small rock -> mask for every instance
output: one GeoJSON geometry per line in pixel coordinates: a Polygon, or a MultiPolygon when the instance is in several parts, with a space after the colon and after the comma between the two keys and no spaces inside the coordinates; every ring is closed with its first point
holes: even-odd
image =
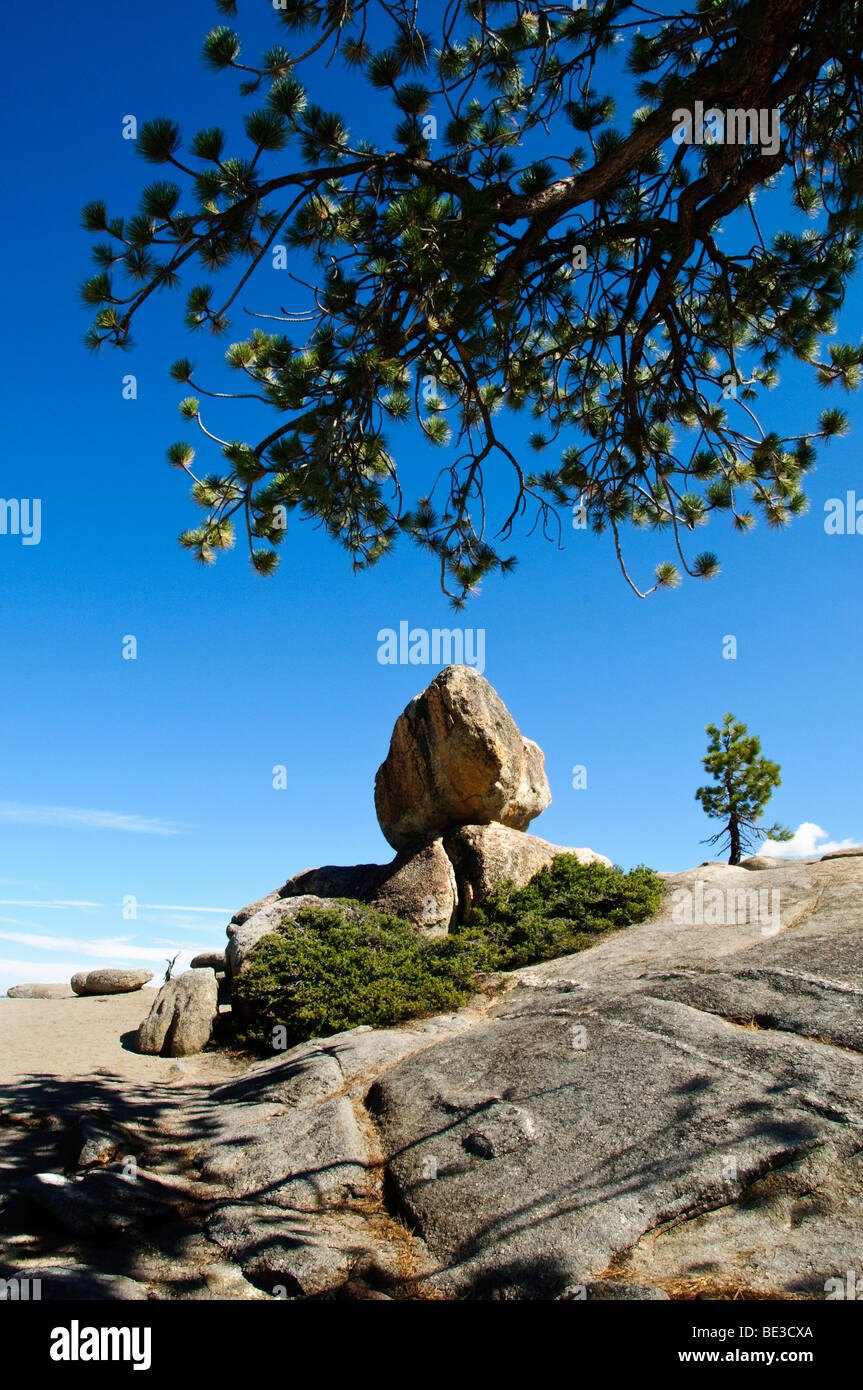
{"type": "Polygon", "coordinates": [[[191,960],[190,968],[194,969],[198,968],[211,969],[217,973],[224,973],[226,966],[224,950],[212,950],[195,955],[191,960]]]}
{"type": "Polygon", "coordinates": [[[234,935],[236,927],[243,924],[258,913],[278,900],[281,891],[277,889],[270,893],[238,910],[233,916],[226,930],[226,934],[229,938],[234,935]]]}
{"type": "Polygon", "coordinates": [[[631,1284],[600,1280],[590,1281],[583,1285],[573,1285],[564,1290],[558,1297],[557,1301],[565,1300],[572,1301],[585,1299],[587,1301],[669,1301],[669,1295],[661,1289],[631,1284]]]}
{"type": "Polygon", "coordinates": [[[138,1028],[135,1048],[141,1053],[174,1057],[190,1055],[201,1051],[210,1039],[218,1016],[218,987],[215,974],[211,969],[193,969],[173,978],[162,986],[148,1015],[138,1028]]]}
{"type": "Polygon", "coordinates": [[[76,995],[85,996],[124,993],[139,990],[153,978],[153,972],[145,970],[125,970],[109,968],[87,972],[79,972],[71,978],[71,988],[76,995]]]}
{"type": "Polygon", "coordinates": [[[444,936],[455,922],[457,910],[456,879],[452,864],[444,849],[442,840],[438,839],[414,852],[404,851],[384,870],[384,875],[371,900],[371,905],[379,910],[410,920],[428,937],[444,936]]]}
{"type": "Polygon", "coordinates": [[[322,899],[345,898],[366,902],[370,901],[390,866],[373,863],[346,866],[338,865],[325,865],[305,870],[294,875],[277,891],[280,899],[310,896],[322,899]]]}
{"type": "Polygon", "coordinates": [[[68,984],[58,983],[25,983],[20,985],[10,987],[7,992],[7,997],[12,998],[48,999],[59,998],[73,998],[71,989],[68,984]]]}
{"type": "Polygon", "coordinates": [[[371,1301],[393,1301],[390,1295],[375,1289],[360,1280],[351,1279],[347,1281],[338,1291],[337,1297],[341,1299],[371,1301]]]}
{"type": "MultiPolygon", "coordinates": [[[[363,1271],[374,1269],[391,1282],[397,1277],[399,1257],[404,1250],[394,1250],[373,1220],[356,1212],[319,1213],[312,1224],[307,1216],[263,1203],[242,1201],[218,1206],[206,1225],[209,1239],[223,1248],[242,1269],[245,1276],[280,1299],[327,1294],[341,1296],[347,1284],[359,1282],[363,1271]]],[[[411,1243],[413,1256],[418,1266],[425,1256],[419,1242],[411,1243]]]]}
{"type": "Polygon", "coordinates": [[[739,867],[748,870],[755,871],[782,868],[788,866],[789,862],[793,862],[809,864],[817,862],[814,858],[801,861],[790,861],[784,858],[774,856],[754,855],[741,860],[739,867]]]}
{"type": "Polygon", "coordinates": [[[343,1204],[351,1198],[366,1195],[369,1186],[368,1151],[349,1099],[339,1096],[306,1108],[284,1111],[284,1107],[268,1102],[221,1102],[206,1146],[197,1157],[204,1179],[223,1184],[234,1194],[249,1197],[265,1194],[269,1205],[300,1211],[318,1211],[343,1204]]]}
{"type": "Polygon", "coordinates": [[[79,1153],[76,1166],[80,1169],[106,1164],[120,1157],[127,1156],[138,1147],[131,1135],[121,1127],[114,1124],[109,1118],[97,1115],[84,1115],[79,1118],[78,1125],[82,1146],[79,1153]]]}
{"type": "Polygon", "coordinates": [[[167,1216],[171,1209],[157,1185],[142,1180],[140,1172],[135,1177],[104,1168],[89,1171],[79,1178],[69,1178],[53,1173],[32,1175],[21,1184],[21,1191],[70,1229],[84,1235],[122,1231],[143,1221],[167,1216]]]}

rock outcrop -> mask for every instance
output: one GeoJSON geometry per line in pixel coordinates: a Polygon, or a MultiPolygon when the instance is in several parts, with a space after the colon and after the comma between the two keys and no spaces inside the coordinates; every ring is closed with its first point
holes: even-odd
{"type": "Polygon", "coordinates": [[[304,908],[337,909],[349,918],[355,916],[350,906],[340,904],[312,894],[305,894],[295,897],[276,900],[239,924],[232,924],[229,928],[230,935],[226,955],[227,971],[232,980],[236,980],[244,969],[252,952],[262,938],[277,931],[282,923],[293,918],[304,908]]]}
{"type": "Polygon", "coordinates": [[[663,912],[581,954],[518,972],[514,987],[464,1039],[448,1041],[387,1071],[368,1097],[388,1155],[394,1199],[414,1229],[425,1235],[441,1265],[433,1287],[454,1296],[554,1297],[601,1274],[671,1292],[823,1297],[825,1281],[853,1264],[859,1241],[854,1214],[863,1196],[863,1031],[863,864],[850,858],[757,871],[713,865],[670,878],[663,912]],[[680,908],[705,900],[708,890],[725,900],[724,921],[708,923],[680,908]]]}
{"type": "Polygon", "coordinates": [[[71,978],[71,988],[76,995],[83,996],[123,993],[139,990],[153,978],[153,972],[146,970],[126,970],[109,968],[86,972],[79,972],[71,978]]]}
{"type": "Polygon", "coordinates": [[[141,1053],[178,1057],[198,1053],[210,1041],[218,1015],[218,986],[215,974],[211,969],[191,969],[165,982],[160,990],[147,1016],[139,1027],[135,1047],[141,1053]]]}
{"type": "Polygon", "coordinates": [[[409,920],[426,936],[441,936],[463,921],[503,877],[522,885],[560,853],[574,854],[581,862],[611,862],[590,849],[569,849],[526,834],[524,829],[551,801],[542,751],[521,733],[495,690],[473,667],[451,666],[440,672],[426,689],[414,698],[396,722],[387,759],[377,771],[374,800],[383,833],[399,852],[389,864],[327,865],[298,872],[279,888],[236,912],[229,927],[228,972],[236,975],[257,941],[303,905],[326,905],[329,899],[352,899],[409,920]],[[287,912],[282,905],[289,901],[297,905],[287,912]]]}
{"type": "MultiPolygon", "coordinates": [[[[863,860],[857,855],[810,862],[710,864],[666,878],[665,904],[651,920],[610,935],[588,951],[511,973],[500,996],[459,1014],[387,1031],[362,1029],[299,1047],[259,1067],[218,1094],[219,1130],[200,1155],[203,1171],[243,1199],[214,1217],[209,1233],[247,1273],[295,1280],[298,1291],[322,1290],[348,1278],[347,1246],[384,1271],[395,1237],[365,1210],[382,1161],[387,1212],[413,1231],[414,1287],[444,1298],[505,1298],[824,1297],[825,1284],[859,1259],[859,1213],[863,1189],[863,860]],[[316,1236],[281,1248],[273,1215],[286,1195],[286,1212],[306,1212],[316,1236]],[[338,1104],[347,1090],[358,1122],[355,1130],[338,1104]],[[278,1152],[266,1159],[270,1124],[278,1152]]],[[[480,868],[486,838],[504,854],[509,830],[469,826],[457,832],[463,866],[473,854],[480,868]]]]}
{"type": "MultiPolygon", "coordinates": [[[[131,1274],[157,1297],[244,1297],[655,1300],[690,1298],[823,1299],[859,1262],[863,1167],[863,857],[849,856],[759,868],[713,864],[665,877],[665,901],[651,920],[605,935],[590,950],[498,977],[487,994],[456,1013],[385,1029],[363,1028],[296,1046],[215,1087],[190,1087],[159,1103],[157,1126],[89,1110],[71,1125],[60,1113],[28,1118],[6,1104],[0,1150],[21,1154],[24,1136],[32,1146],[32,1167],[0,1164],[3,1221],[46,1212],[62,1233],[51,1256],[110,1297],[112,1277],[131,1274]],[[77,1176],[69,1174],[69,1155],[80,1151],[77,1176]],[[45,1173],[49,1143],[57,1171],[45,1173]]],[[[43,1245],[29,1258],[15,1247],[18,1272],[46,1270],[43,1245]]]]}
{"type": "Polygon", "coordinates": [[[444,841],[445,850],[454,867],[457,885],[459,922],[468,922],[473,906],[482,903],[495,886],[503,880],[512,880],[517,887],[525,886],[541,869],[549,867],[555,857],[563,854],[575,856],[581,863],[612,864],[608,858],[591,850],[558,846],[536,837],[497,824],[463,826],[449,834],[444,841]]]}
{"type": "Polygon", "coordinates": [[[521,831],[549,805],[551,798],[540,748],[522,735],[496,691],[474,668],[452,665],[441,672],[422,693],[413,699],[396,722],[388,755],[375,778],[375,805],[382,832],[398,850],[435,838],[460,825],[497,822],[521,831]]]}
{"type": "Polygon", "coordinates": [[[277,892],[280,899],[311,895],[326,899],[350,897],[382,911],[405,917],[430,936],[445,934],[456,918],[456,880],[442,841],[438,839],[399,854],[387,865],[328,866],[307,870],[294,876],[277,892]]]}
{"type": "Polygon", "coordinates": [[[379,910],[412,920],[426,936],[445,936],[457,917],[457,890],[455,873],[442,841],[438,839],[413,852],[406,851],[399,855],[378,883],[370,904],[379,910]]]}

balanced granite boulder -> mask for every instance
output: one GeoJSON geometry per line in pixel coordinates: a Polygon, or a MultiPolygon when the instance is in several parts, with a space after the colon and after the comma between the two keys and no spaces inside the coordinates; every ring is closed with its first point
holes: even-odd
{"type": "Polygon", "coordinates": [[[153,972],[145,970],[100,969],[88,972],[79,972],[71,978],[71,988],[76,995],[85,996],[124,993],[139,990],[153,978],[153,972]]]}
{"type": "Polygon", "coordinates": [[[218,986],[215,974],[211,969],[192,969],[167,981],[160,990],[148,1015],[141,1024],[137,1032],[136,1049],[140,1053],[177,1057],[199,1053],[209,1041],[218,1017],[218,986]]]}
{"type": "Polygon", "coordinates": [[[375,804],[379,822],[386,839],[398,850],[433,840],[459,825],[499,823],[521,831],[549,805],[551,798],[541,749],[532,741],[524,738],[496,691],[473,667],[449,666],[437,675],[428,687],[411,701],[395,724],[387,758],[379,768],[375,779],[375,804]]]}
{"type": "MultiPolygon", "coordinates": [[[[563,848],[525,833],[525,828],[551,801],[541,748],[522,735],[493,687],[473,667],[451,666],[440,672],[426,689],[414,698],[396,722],[388,755],[375,776],[375,804],[382,831],[398,852],[390,864],[326,865],[296,873],[279,888],[238,910],[228,927],[227,976],[236,981],[261,938],[277,930],[304,907],[347,909],[345,899],[408,920],[426,937],[439,937],[469,918],[471,912],[503,878],[524,885],[559,854],[571,854],[584,863],[611,861],[591,850],[563,848]]],[[[247,1005],[234,996],[234,1008],[241,1014],[247,1005]]]]}
{"type": "Polygon", "coordinates": [[[518,887],[524,886],[541,870],[549,867],[556,856],[565,854],[576,857],[580,863],[598,863],[610,866],[612,861],[590,849],[557,846],[542,839],[498,824],[463,826],[449,834],[444,841],[447,856],[454,866],[457,885],[459,922],[467,922],[473,908],[480,905],[498,883],[508,879],[518,887]]]}

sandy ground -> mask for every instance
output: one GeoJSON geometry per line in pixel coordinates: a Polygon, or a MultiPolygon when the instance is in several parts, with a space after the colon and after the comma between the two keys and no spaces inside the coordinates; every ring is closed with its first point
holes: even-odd
{"type": "Polygon", "coordinates": [[[0,1086],[7,1105],[19,1087],[22,1093],[38,1089],[40,1081],[50,1090],[52,1080],[142,1088],[154,1083],[173,1085],[215,1083],[246,1068],[250,1061],[216,1049],[182,1059],[142,1056],[132,1050],[135,1030],[149,1011],[158,990],[146,987],[132,993],[102,996],[43,999],[0,999],[0,1086]]]}

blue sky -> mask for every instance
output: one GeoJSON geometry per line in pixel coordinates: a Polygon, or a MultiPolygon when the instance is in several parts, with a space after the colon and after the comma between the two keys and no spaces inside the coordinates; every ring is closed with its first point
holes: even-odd
{"type": "MultiPolygon", "coordinates": [[[[279,574],[268,581],[252,573],[240,549],[202,572],[177,545],[176,534],[196,519],[182,478],[164,463],[165,446],[189,433],[175,411],[183,392],[166,374],[170,361],[188,351],[217,390],[219,345],[186,338],[180,296],[164,297],[137,326],[135,354],[90,357],[80,344],[87,320],[76,289],[89,270],[90,237],[78,227],[81,204],[102,195],[114,212],[129,212],[152,171],[121,136],[123,116],[175,115],[188,133],[215,121],[230,126],[241,110],[234,77],[209,74],[197,60],[201,39],[220,20],[209,0],[153,0],[146,12],[97,0],[75,10],[52,0],[6,19],[14,64],[4,88],[6,185],[19,195],[4,221],[6,438],[0,495],[42,499],[42,541],[0,534],[0,645],[3,747],[0,762],[0,992],[21,979],[57,979],[99,964],[148,964],[160,974],[165,956],[220,945],[231,912],[311,864],[382,861],[392,856],[375,820],[372,783],[398,713],[436,669],[378,663],[378,633],[382,628],[464,626],[485,631],[486,673],[526,733],[543,747],[554,802],[532,829],[554,842],[596,848],[622,864],[682,869],[707,857],[711,828],[694,799],[706,740],[702,726],[731,709],[757,733],[784,776],[767,816],[803,830],[791,850],[863,840],[859,792],[860,591],[863,537],[826,535],[823,505],[860,484],[861,401],[818,392],[805,373],[785,367],[764,422],[805,429],[828,403],[849,407],[853,432],[824,451],[810,483],[811,511],[782,535],[761,526],[744,538],[713,522],[700,538],[724,563],[719,579],[639,601],[623,583],[608,540],[566,528],[562,548],[519,535],[520,566],[511,579],[493,579],[457,618],[438,592],[433,565],[406,544],[377,570],[353,577],[346,553],[308,526],[292,522],[279,574]],[[138,399],[123,400],[122,377],[136,374],[138,399]],[[723,638],[737,637],[737,660],[722,659],[723,638]],[[571,787],[576,764],[587,768],[587,788],[571,787]],[[128,635],[137,638],[137,660],[122,659],[128,635]],[[272,786],[277,765],[287,768],[287,787],[272,786]]],[[[272,43],[280,38],[265,5],[244,6],[237,28],[272,43]]],[[[629,542],[636,572],[647,577],[668,547],[640,534],[629,542]]],[[[270,269],[257,281],[259,310],[285,302],[285,281],[270,269]]],[[[859,283],[843,315],[846,337],[860,324],[859,283]]],[[[361,119],[354,88],[338,79],[347,113],[361,119]]]]}

